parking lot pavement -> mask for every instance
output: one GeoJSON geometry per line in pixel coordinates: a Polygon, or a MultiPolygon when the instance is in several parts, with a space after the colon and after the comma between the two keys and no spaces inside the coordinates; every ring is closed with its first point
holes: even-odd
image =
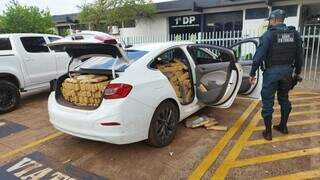
{"type": "MultiPolygon", "coordinates": [[[[0,179],[18,178],[53,177],[59,178],[92,179],[188,179],[212,179],[257,179],[273,177],[283,178],[298,177],[320,177],[320,119],[320,93],[293,92],[294,110],[289,126],[290,134],[285,137],[275,132],[273,142],[267,142],[261,139],[262,122],[259,110],[259,101],[241,97],[238,98],[230,109],[206,108],[197,113],[215,117],[221,124],[229,127],[228,132],[208,131],[203,128],[189,129],[180,124],[175,140],[168,146],[160,149],[151,147],[142,142],[121,146],[86,140],[61,133],[54,129],[48,121],[47,108],[47,102],[48,92],[39,94],[25,97],[19,109],[13,112],[0,116],[0,129],[11,123],[11,130],[4,136],[0,136],[0,179]]],[[[276,123],[279,119],[279,111],[277,107],[275,118],[276,123]]]]}

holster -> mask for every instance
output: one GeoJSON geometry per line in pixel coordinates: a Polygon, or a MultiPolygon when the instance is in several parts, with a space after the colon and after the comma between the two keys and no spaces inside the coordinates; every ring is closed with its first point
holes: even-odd
{"type": "Polygon", "coordinates": [[[303,79],[299,76],[295,75],[292,77],[292,82],[291,89],[295,89],[294,88],[300,81],[301,83],[303,79]]]}

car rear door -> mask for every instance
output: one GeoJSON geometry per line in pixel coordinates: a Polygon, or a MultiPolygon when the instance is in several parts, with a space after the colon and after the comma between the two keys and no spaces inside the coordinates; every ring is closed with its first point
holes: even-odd
{"type": "Polygon", "coordinates": [[[54,57],[47,46],[46,45],[47,43],[44,36],[38,35],[33,36],[25,35],[26,36],[21,36],[18,40],[19,49],[21,49],[21,57],[25,63],[28,74],[33,85],[34,84],[39,84],[49,82],[56,77],[56,65],[54,57]]]}
{"type": "Polygon", "coordinates": [[[234,44],[230,47],[234,52],[237,60],[241,66],[243,71],[243,75],[241,85],[239,90],[239,94],[246,95],[250,97],[256,98],[260,98],[260,93],[262,86],[262,73],[260,69],[259,70],[256,77],[257,79],[257,83],[252,85],[249,81],[251,68],[253,61],[253,57],[256,51],[258,45],[258,41],[255,39],[247,39],[242,41],[241,41],[234,44]]]}
{"type": "Polygon", "coordinates": [[[195,64],[196,90],[196,95],[199,101],[206,105],[211,106],[222,108],[227,108],[231,106],[237,94],[241,84],[242,76],[242,71],[240,65],[236,61],[235,55],[233,51],[227,48],[211,45],[188,45],[188,51],[192,58],[195,64]]]}

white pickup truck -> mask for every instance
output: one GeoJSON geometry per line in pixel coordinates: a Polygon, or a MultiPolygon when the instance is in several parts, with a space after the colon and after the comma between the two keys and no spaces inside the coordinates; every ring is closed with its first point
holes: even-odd
{"type": "Polygon", "coordinates": [[[14,110],[18,105],[20,101],[20,92],[35,90],[46,87],[49,87],[50,81],[66,73],[68,64],[70,57],[64,52],[56,52],[48,48],[45,44],[63,38],[58,36],[45,34],[1,34],[0,37],[0,114],[14,110]]]}

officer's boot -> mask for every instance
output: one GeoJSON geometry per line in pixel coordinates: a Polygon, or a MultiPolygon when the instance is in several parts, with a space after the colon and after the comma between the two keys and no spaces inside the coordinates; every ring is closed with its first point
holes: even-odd
{"type": "Polygon", "coordinates": [[[292,108],[290,107],[289,109],[285,110],[281,110],[281,121],[279,125],[272,127],[276,130],[282,133],[283,134],[288,134],[287,122],[289,117],[290,111],[291,113],[292,108]]]}
{"type": "Polygon", "coordinates": [[[269,118],[264,118],[264,121],[266,129],[264,130],[262,134],[265,139],[269,141],[273,140],[272,139],[272,118],[268,117],[269,118]]]}

